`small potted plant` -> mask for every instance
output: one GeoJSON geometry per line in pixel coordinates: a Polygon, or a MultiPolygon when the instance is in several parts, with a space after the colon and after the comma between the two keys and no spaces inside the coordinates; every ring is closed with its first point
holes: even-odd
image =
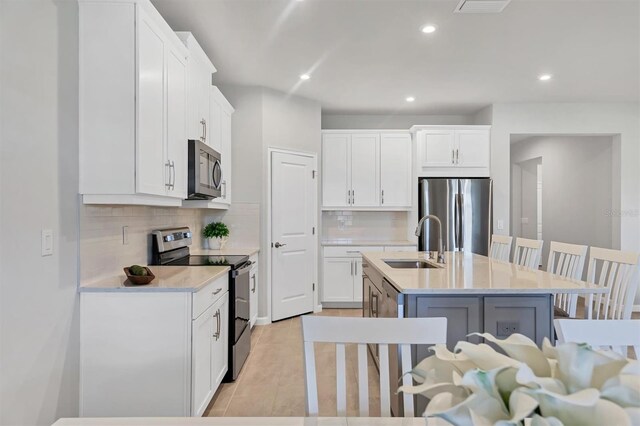
{"type": "Polygon", "coordinates": [[[224,223],[220,222],[211,222],[204,227],[202,233],[203,237],[208,240],[208,245],[210,249],[218,249],[222,250],[228,240],[229,234],[229,229],[224,223]]]}

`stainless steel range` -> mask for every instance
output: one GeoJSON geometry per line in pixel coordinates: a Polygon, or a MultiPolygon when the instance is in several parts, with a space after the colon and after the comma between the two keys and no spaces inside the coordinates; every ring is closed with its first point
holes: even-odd
{"type": "Polygon", "coordinates": [[[250,272],[252,263],[247,256],[191,255],[189,247],[192,242],[192,233],[188,227],[181,227],[154,231],[152,241],[152,264],[168,266],[229,266],[229,298],[231,302],[229,308],[229,361],[228,372],[223,381],[229,382],[236,379],[249,354],[251,346],[249,321],[250,317],[250,272]]]}

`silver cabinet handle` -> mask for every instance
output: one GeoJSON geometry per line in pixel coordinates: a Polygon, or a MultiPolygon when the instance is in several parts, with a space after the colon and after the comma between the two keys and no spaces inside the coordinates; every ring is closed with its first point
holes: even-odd
{"type": "Polygon", "coordinates": [[[216,331],[213,335],[213,337],[217,340],[218,340],[220,336],[221,324],[220,326],[221,320],[220,310],[218,309],[214,315],[213,317],[216,318],[216,331]]]}
{"type": "Polygon", "coordinates": [[[206,121],[203,117],[200,122],[200,123],[202,126],[202,135],[200,138],[200,139],[202,142],[206,142],[206,121]]]}
{"type": "Polygon", "coordinates": [[[226,199],[227,195],[227,185],[226,180],[224,182],[223,180],[221,184],[224,188],[222,198],[226,199]]]}
{"type": "Polygon", "coordinates": [[[171,163],[170,168],[172,172],[172,178],[171,189],[174,190],[175,190],[176,175],[175,167],[175,163],[172,159],[170,162],[171,163]]]}
{"type": "Polygon", "coordinates": [[[351,202],[351,190],[348,190],[348,193],[347,198],[348,196],[347,204],[349,204],[350,206],[351,202]]]}
{"type": "Polygon", "coordinates": [[[377,311],[378,305],[378,295],[372,292],[371,299],[371,305],[372,317],[377,317],[378,315],[378,309],[377,311]],[[373,307],[373,302],[374,298],[376,301],[375,306],[376,306],[375,310],[373,307]]]}
{"type": "Polygon", "coordinates": [[[459,164],[459,149],[456,149],[456,164],[459,164]]]}
{"type": "Polygon", "coordinates": [[[347,250],[346,253],[360,253],[360,251],[358,250],[347,250]]]}
{"type": "Polygon", "coordinates": [[[354,272],[355,270],[354,275],[357,276],[358,274],[358,265],[357,261],[354,261],[354,272]]]}
{"type": "Polygon", "coordinates": [[[353,261],[351,261],[350,264],[350,275],[353,276],[353,261]]]}
{"type": "Polygon", "coordinates": [[[455,164],[455,150],[452,149],[451,154],[452,154],[451,157],[451,164],[455,164]]]}
{"type": "Polygon", "coordinates": [[[381,193],[381,204],[384,204],[384,190],[382,190],[381,193]]]}
{"type": "Polygon", "coordinates": [[[213,293],[212,291],[212,295],[216,295],[222,291],[222,288],[220,288],[216,289],[213,293]]]}
{"type": "Polygon", "coordinates": [[[355,190],[352,189],[352,205],[356,204],[355,203],[355,190]]]}
{"type": "Polygon", "coordinates": [[[255,274],[251,276],[252,282],[253,280],[253,285],[251,290],[253,294],[254,292],[255,294],[256,288],[256,278],[255,274]]]}
{"type": "Polygon", "coordinates": [[[172,177],[171,170],[171,163],[168,159],[166,163],[165,162],[165,167],[168,168],[169,174],[168,179],[168,183],[165,183],[165,187],[166,187],[169,189],[171,189],[171,175],[172,177]]]}

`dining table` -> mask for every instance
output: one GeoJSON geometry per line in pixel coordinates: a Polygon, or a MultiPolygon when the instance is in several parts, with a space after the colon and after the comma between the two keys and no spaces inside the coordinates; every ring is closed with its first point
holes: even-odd
{"type": "Polygon", "coordinates": [[[438,418],[408,417],[115,417],[93,418],[83,417],[85,418],[62,418],[55,422],[52,426],[183,426],[302,426],[439,426],[451,425],[451,424],[438,418]]]}

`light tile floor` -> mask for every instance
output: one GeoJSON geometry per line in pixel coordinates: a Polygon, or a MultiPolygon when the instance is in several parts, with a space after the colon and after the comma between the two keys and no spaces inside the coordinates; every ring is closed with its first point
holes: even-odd
{"type": "MultiPolygon", "coordinates": [[[[255,326],[252,332],[252,351],[237,380],[233,383],[223,383],[206,411],[204,416],[305,416],[304,372],[300,316],[264,326],[255,326]]],[[[336,387],[335,344],[316,344],[316,358],[320,416],[336,416],[336,387]]],[[[357,353],[355,345],[347,345],[347,416],[358,416],[357,369],[357,353]]],[[[379,401],[379,382],[377,372],[370,357],[369,362],[369,374],[370,416],[380,416],[379,401]]],[[[362,316],[362,309],[325,309],[318,315],[341,316],[362,316]]]]}

